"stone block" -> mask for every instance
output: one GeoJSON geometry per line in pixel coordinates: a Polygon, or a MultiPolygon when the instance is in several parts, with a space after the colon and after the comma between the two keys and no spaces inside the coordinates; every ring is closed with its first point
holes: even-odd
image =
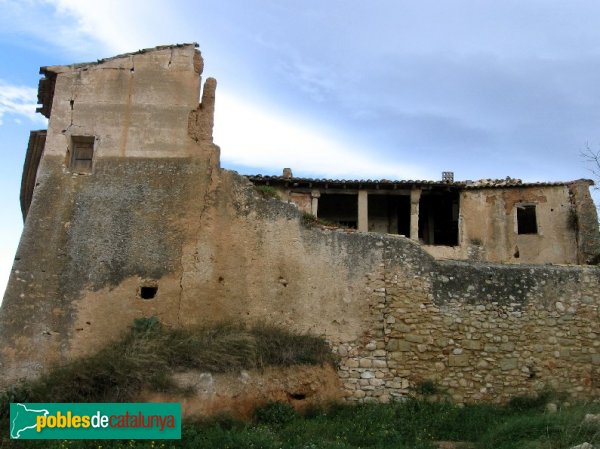
{"type": "Polygon", "coordinates": [[[435,342],[436,346],[441,347],[446,347],[448,344],[448,339],[443,337],[441,338],[439,338],[435,339],[435,342]]]}
{"type": "Polygon", "coordinates": [[[504,371],[515,369],[517,368],[518,364],[518,359],[516,358],[504,358],[506,359],[501,359],[499,362],[500,369],[504,371]]]}
{"type": "Polygon", "coordinates": [[[386,368],[387,366],[387,361],[383,360],[374,360],[373,363],[373,367],[376,368],[386,368]]]}
{"type": "Polygon", "coordinates": [[[388,350],[392,352],[396,351],[403,352],[407,352],[411,350],[411,345],[409,341],[398,339],[391,339],[388,344],[388,350]]]}
{"type": "Polygon", "coordinates": [[[359,361],[359,366],[362,368],[368,368],[372,367],[372,359],[362,358],[359,361]]]}
{"type": "Polygon", "coordinates": [[[357,368],[359,367],[359,363],[358,360],[354,359],[347,359],[344,364],[349,368],[357,368]]]}
{"type": "Polygon", "coordinates": [[[461,342],[463,348],[471,350],[480,350],[482,346],[481,342],[477,340],[465,340],[461,342]]]}
{"type": "Polygon", "coordinates": [[[426,341],[426,339],[424,336],[413,334],[408,334],[404,336],[404,338],[405,340],[412,343],[422,343],[426,341]]]}
{"type": "Polygon", "coordinates": [[[397,323],[394,323],[393,329],[399,332],[404,333],[408,333],[412,331],[411,327],[405,324],[400,322],[395,322],[397,323]]]}
{"type": "Polygon", "coordinates": [[[468,366],[469,364],[469,354],[459,354],[461,355],[450,354],[448,360],[448,366],[455,367],[461,367],[468,366]]]}
{"type": "Polygon", "coordinates": [[[356,390],[355,392],[354,390],[353,396],[358,399],[364,398],[366,395],[366,393],[362,390],[356,390]]]}

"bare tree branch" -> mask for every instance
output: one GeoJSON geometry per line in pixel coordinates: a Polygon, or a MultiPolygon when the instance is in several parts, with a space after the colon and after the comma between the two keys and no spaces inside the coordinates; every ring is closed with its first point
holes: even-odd
{"type": "Polygon", "coordinates": [[[593,174],[594,178],[597,182],[597,184],[594,188],[599,190],[598,182],[600,182],[600,150],[594,150],[586,143],[585,149],[580,152],[580,156],[585,163],[590,166],[587,169],[593,174]]]}

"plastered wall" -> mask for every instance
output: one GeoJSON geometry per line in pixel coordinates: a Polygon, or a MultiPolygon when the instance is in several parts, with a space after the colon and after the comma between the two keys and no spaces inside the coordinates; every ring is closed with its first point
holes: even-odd
{"type": "Polygon", "coordinates": [[[577,228],[572,219],[576,213],[570,199],[570,195],[568,185],[540,187],[468,190],[461,193],[461,243],[464,248],[471,248],[481,259],[493,262],[531,263],[551,263],[574,264],[578,263],[577,228]],[[538,232],[535,234],[517,234],[517,208],[519,204],[535,204],[538,232]]]}
{"type": "Polygon", "coordinates": [[[172,59],[171,48],[139,55],[133,59],[133,73],[128,58],[87,69],[82,95],[75,95],[75,107],[70,109],[76,75],[66,70],[65,81],[58,75],[52,118],[34,194],[0,314],[0,385],[5,386],[19,378],[35,376],[48,367],[94,351],[116,339],[139,316],[157,316],[165,325],[177,327],[227,320],[264,321],[324,336],[340,358],[339,374],[348,401],[386,401],[405,394],[421,381],[434,380],[456,401],[504,400],[513,395],[555,386],[581,398],[597,397],[600,362],[598,268],[577,266],[502,265],[437,261],[418,243],[400,236],[321,228],[305,222],[296,207],[275,199],[265,199],[246,178],[219,168],[218,149],[212,143],[212,107],[215,87],[212,81],[198,106],[198,60],[193,46],[179,48],[172,59]],[[65,159],[68,147],[62,130],[70,124],[72,114],[73,125],[96,135],[99,141],[92,175],[71,174],[65,159]],[[168,96],[152,102],[147,91],[130,97],[129,91],[152,90],[152,77],[178,80],[168,96]],[[129,116],[130,121],[77,112],[79,106],[91,112],[94,99],[92,86],[97,83],[106,110],[129,116]],[[141,122],[146,101],[155,117],[166,117],[157,128],[141,122]],[[140,298],[140,287],[147,285],[158,287],[154,299],[140,298]],[[111,82],[120,93],[111,100],[111,82]]]}

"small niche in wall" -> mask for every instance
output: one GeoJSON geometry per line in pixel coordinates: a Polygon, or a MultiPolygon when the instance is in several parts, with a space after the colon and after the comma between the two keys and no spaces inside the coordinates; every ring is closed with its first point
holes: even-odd
{"type": "Polygon", "coordinates": [[[139,291],[139,297],[144,300],[149,300],[155,298],[156,295],[158,290],[158,286],[156,285],[141,285],[139,291]]]}

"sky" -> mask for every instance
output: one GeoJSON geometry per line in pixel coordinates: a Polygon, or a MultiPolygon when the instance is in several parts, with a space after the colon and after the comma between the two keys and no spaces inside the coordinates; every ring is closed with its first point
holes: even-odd
{"type": "Polygon", "coordinates": [[[6,284],[22,228],[19,200],[20,178],[30,130],[47,128],[46,120],[35,111],[39,66],[85,62],[160,45],[198,41],[205,63],[204,75],[218,79],[214,138],[221,148],[222,166],[243,173],[280,175],[283,167],[292,167],[295,176],[359,179],[440,179],[442,171],[454,171],[456,180],[515,177],[528,181],[564,181],[592,176],[579,154],[587,147],[600,150],[600,3],[596,0],[416,0],[169,0],[0,0],[0,188],[4,213],[0,225],[0,293],[6,284]]]}

